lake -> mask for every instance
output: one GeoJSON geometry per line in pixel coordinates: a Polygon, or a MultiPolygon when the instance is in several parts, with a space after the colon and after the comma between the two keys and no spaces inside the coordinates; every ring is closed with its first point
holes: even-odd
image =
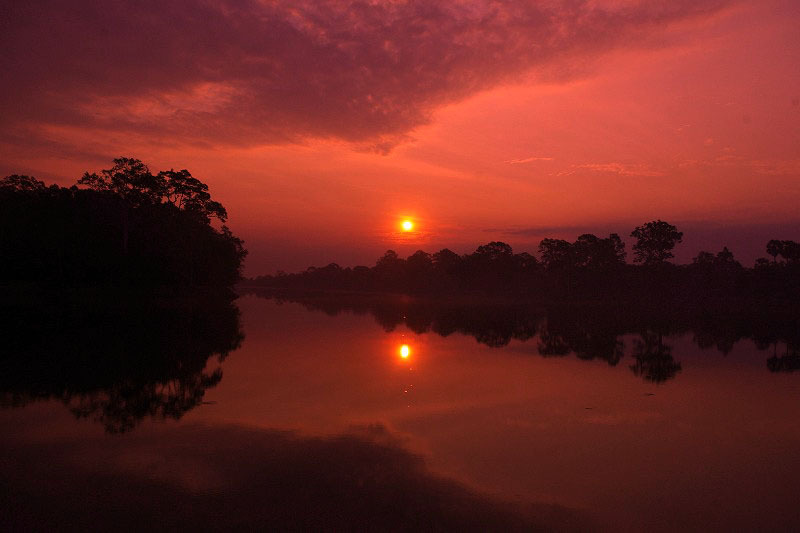
{"type": "Polygon", "coordinates": [[[796,530],[800,524],[800,373],[797,320],[717,319],[701,314],[683,319],[634,316],[606,309],[424,303],[405,297],[279,299],[246,293],[229,306],[189,311],[162,305],[110,318],[52,311],[44,326],[32,326],[38,311],[18,318],[3,358],[0,463],[2,482],[0,519],[7,530],[108,528],[139,529],[277,527],[283,529],[505,529],[669,531],[680,530],[796,530]]]}

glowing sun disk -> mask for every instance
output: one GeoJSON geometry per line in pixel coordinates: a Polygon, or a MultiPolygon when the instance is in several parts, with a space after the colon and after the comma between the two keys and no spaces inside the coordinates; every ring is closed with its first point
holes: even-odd
{"type": "Polygon", "coordinates": [[[400,351],[400,356],[405,359],[409,357],[410,353],[410,349],[408,345],[406,344],[405,344],[401,346],[400,351]]]}
{"type": "Polygon", "coordinates": [[[402,229],[405,231],[409,231],[413,228],[413,224],[414,223],[409,220],[404,220],[401,225],[402,229]]]}

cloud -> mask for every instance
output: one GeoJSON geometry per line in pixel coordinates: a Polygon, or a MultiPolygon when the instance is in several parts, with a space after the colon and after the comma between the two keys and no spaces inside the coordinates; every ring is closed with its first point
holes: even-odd
{"type": "Polygon", "coordinates": [[[742,168],[755,174],[770,176],[800,176],[800,159],[750,159],[744,156],[732,154],[730,150],[726,150],[724,154],[713,158],[700,160],[692,159],[682,161],[679,165],[680,168],[692,167],[704,169],[715,167],[721,168],[732,167],[742,168]]]}
{"type": "Polygon", "coordinates": [[[515,159],[504,161],[504,163],[511,164],[523,164],[538,161],[552,161],[555,159],[552,157],[530,157],[522,159],[515,159]]]}
{"type": "Polygon", "coordinates": [[[46,126],[135,134],[158,140],[174,139],[243,145],[294,142],[307,138],[331,138],[370,145],[383,153],[417,127],[430,121],[435,109],[510,80],[533,69],[568,74],[585,61],[616,47],[645,45],[652,36],[669,25],[715,13],[730,2],[723,0],[684,0],[624,3],[568,0],[542,3],[506,0],[396,0],[383,2],[364,0],[220,0],[143,0],[132,4],[121,0],[53,2],[17,2],[4,7],[0,23],[0,42],[4,51],[0,63],[6,81],[0,96],[2,140],[13,134],[33,142],[46,126]]]}
{"type": "Polygon", "coordinates": [[[628,164],[616,162],[608,163],[593,163],[573,165],[569,169],[556,174],[562,176],[570,175],[582,169],[597,172],[612,173],[624,176],[649,176],[653,177],[667,175],[663,171],[654,169],[646,165],[640,164],[628,164]]]}
{"type": "Polygon", "coordinates": [[[777,176],[800,176],[800,159],[793,159],[791,160],[756,160],[751,162],[751,166],[756,173],[764,175],[777,176]]]}

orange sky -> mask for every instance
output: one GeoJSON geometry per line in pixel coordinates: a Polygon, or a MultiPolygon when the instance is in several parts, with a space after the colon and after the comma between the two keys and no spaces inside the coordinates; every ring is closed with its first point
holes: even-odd
{"type": "Polygon", "coordinates": [[[432,252],[446,246],[463,253],[493,239],[533,253],[542,237],[574,238],[584,232],[628,234],[638,224],[658,217],[676,224],[686,233],[677,260],[686,262],[702,248],[718,251],[725,244],[746,264],[752,264],[769,238],[800,239],[800,4],[793,0],[735,1],[718,0],[498,1],[226,1],[211,4],[189,1],[141,2],[133,12],[125,2],[79,2],[12,6],[4,16],[0,65],[10,81],[0,91],[0,174],[24,173],[68,185],[85,171],[109,168],[113,157],[127,155],[147,161],[153,170],[188,167],[228,209],[231,229],[244,238],[250,251],[247,275],[325,264],[370,264],[389,247],[405,255],[419,248],[432,252]],[[402,216],[416,221],[415,232],[399,234],[402,216]]]}

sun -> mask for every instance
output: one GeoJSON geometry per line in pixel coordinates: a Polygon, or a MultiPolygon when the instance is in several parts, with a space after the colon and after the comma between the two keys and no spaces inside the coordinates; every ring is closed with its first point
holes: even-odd
{"type": "Polygon", "coordinates": [[[403,231],[410,231],[413,229],[414,225],[412,221],[408,220],[404,220],[401,224],[403,231]]]}

